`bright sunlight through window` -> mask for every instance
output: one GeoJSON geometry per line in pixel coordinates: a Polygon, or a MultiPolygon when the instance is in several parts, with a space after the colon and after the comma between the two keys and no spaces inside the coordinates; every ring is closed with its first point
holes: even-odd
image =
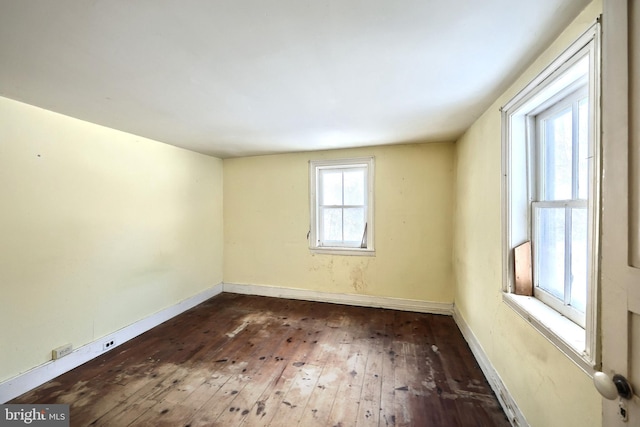
{"type": "Polygon", "coordinates": [[[373,157],[357,159],[322,161],[310,161],[311,225],[309,242],[312,250],[327,251],[335,251],[346,254],[365,254],[373,252],[373,157]]]}

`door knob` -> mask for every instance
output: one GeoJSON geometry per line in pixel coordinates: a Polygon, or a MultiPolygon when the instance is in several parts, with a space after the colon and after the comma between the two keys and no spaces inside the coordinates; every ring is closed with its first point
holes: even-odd
{"type": "Polygon", "coordinates": [[[625,377],[619,374],[615,374],[612,378],[604,372],[595,372],[593,379],[596,388],[601,395],[607,399],[612,400],[616,399],[618,396],[625,399],[631,399],[633,396],[633,389],[631,385],[625,377]]]}

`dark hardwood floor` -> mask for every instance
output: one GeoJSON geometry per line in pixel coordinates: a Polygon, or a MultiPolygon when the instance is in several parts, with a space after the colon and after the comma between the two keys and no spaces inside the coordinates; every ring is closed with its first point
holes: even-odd
{"type": "Polygon", "coordinates": [[[510,426],[504,414],[452,318],[444,316],[232,294],[217,296],[103,355],[15,399],[12,403],[70,403],[72,426],[303,426],[510,426]]]}

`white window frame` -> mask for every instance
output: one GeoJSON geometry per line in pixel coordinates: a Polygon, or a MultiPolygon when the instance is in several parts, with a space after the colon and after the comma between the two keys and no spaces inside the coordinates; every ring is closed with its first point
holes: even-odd
{"type": "Polygon", "coordinates": [[[600,362],[598,348],[597,317],[600,187],[601,164],[600,153],[600,25],[598,20],[532,81],[502,108],[502,179],[503,269],[503,301],[524,318],[589,375],[593,375],[600,362]],[[589,130],[592,146],[589,182],[590,190],[588,206],[589,220],[588,290],[584,326],[571,320],[538,298],[516,295],[513,249],[520,244],[532,240],[532,204],[535,199],[535,171],[530,170],[531,166],[530,157],[536,155],[532,142],[535,137],[535,115],[547,109],[572,92],[581,84],[576,75],[571,75],[572,66],[585,56],[589,56],[589,76],[587,89],[589,94],[589,130]]]}
{"type": "MultiPolygon", "coordinates": [[[[544,133],[543,128],[544,120],[567,108],[571,108],[572,112],[573,131],[572,136],[575,140],[578,136],[577,122],[578,108],[578,100],[588,96],[587,78],[576,81],[566,89],[570,92],[567,96],[564,91],[550,99],[551,106],[547,107],[545,102],[542,112],[534,111],[527,115],[529,123],[534,131],[528,135],[535,140],[533,151],[535,168],[532,172],[535,177],[532,183],[531,213],[530,235],[534,250],[533,259],[537,259],[538,249],[535,241],[538,218],[535,213],[538,209],[551,208],[578,209],[583,208],[588,210],[589,206],[587,200],[578,199],[578,191],[577,182],[572,182],[572,193],[576,194],[575,198],[564,200],[545,200],[543,184],[544,145],[542,142],[544,133]]],[[[534,282],[535,297],[583,328],[586,326],[586,314],[579,311],[569,305],[570,293],[566,277],[565,276],[564,302],[542,288],[537,287],[534,282]]],[[[565,267],[569,264],[571,251],[565,250],[565,267]]],[[[572,164],[577,161],[578,150],[573,150],[572,155],[572,164]]],[[[535,262],[534,279],[538,276],[539,264],[535,262]]],[[[586,178],[591,182],[593,177],[586,178]]]]}
{"type": "Polygon", "coordinates": [[[324,160],[313,160],[309,162],[310,200],[310,221],[309,246],[312,253],[371,256],[375,255],[374,240],[375,229],[374,224],[374,156],[356,158],[324,160]],[[320,181],[318,171],[328,169],[346,169],[354,167],[364,167],[366,171],[366,230],[365,237],[362,242],[362,247],[345,246],[339,243],[331,246],[322,245],[319,240],[321,223],[319,225],[319,205],[318,201],[320,181]]]}

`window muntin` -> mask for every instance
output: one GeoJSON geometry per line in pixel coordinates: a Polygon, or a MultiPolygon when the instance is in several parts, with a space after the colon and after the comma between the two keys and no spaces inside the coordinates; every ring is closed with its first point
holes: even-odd
{"type": "Polygon", "coordinates": [[[372,229],[373,221],[372,201],[373,195],[373,158],[366,158],[310,162],[311,200],[311,216],[310,247],[315,250],[329,250],[367,252],[373,251],[372,229]]]}

